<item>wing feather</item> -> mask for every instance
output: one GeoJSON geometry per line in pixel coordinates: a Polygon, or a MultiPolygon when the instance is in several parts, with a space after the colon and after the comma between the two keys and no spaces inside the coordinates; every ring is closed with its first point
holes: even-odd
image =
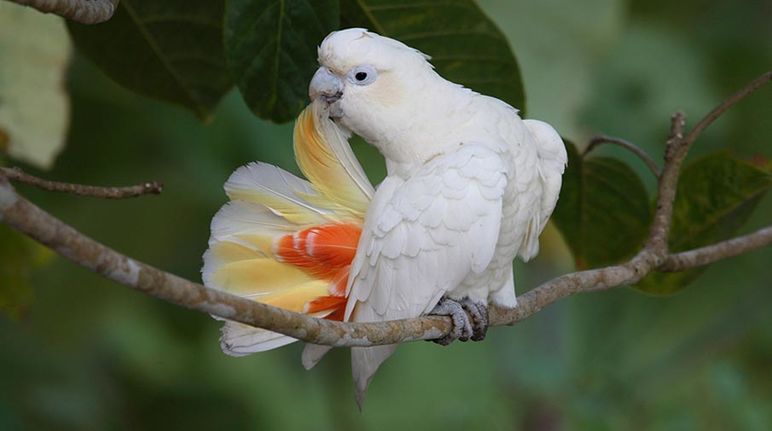
{"type": "Polygon", "coordinates": [[[534,202],[526,202],[525,206],[538,208],[526,227],[526,231],[519,255],[526,261],[538,254],[539,246],[538,238],[545,226],[556,205],[561,188],[563,174],[567,161],[567,154],[562,139],[554,128],[545,122],[528,119],[523,122],[535,143],[537,148],[535,164],[541,187],[541,191],[539,195],[527,190],[520,191],[522,196],[527,196],[534,202]]]}
{"type": "MultiPolygon", "coordinates": [[[[480,145],[466,145],[453,153],[435,158],[407,180],[393,176],[387,177],[377,190],[366,217],[348,285],[349,297],[344,320],[359,321],[379,321],[415,317],[431,311],[443,294],[459,285],[470,273],[484,271],[493,257],[500,228],[503,196],[507,181],[505,164],[497,153],[480,145]]],[[[393,346],[351,349],[354,376],[361,396],[375,370],[393,351],[393,346]]]]}

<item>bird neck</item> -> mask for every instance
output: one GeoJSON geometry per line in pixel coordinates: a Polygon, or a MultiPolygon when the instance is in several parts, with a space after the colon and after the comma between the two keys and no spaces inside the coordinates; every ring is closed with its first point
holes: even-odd
{"type": "Polygon", "coordinates": [[[459,141],[454,132],[468,120],[464,114],[465,108],[469,103],[471,91],[441,78],[437,74],[435,79],[430,81],[431,83],[418,88],[411,97],[411,105],[399,113],[400,117],[396,124],[401,125],[369,143],[377,147],[387,161],[387,169],[390,175],[408,175],[418,169],[430,160],[445,153],[450,149],[458,146],[459,141]]]}

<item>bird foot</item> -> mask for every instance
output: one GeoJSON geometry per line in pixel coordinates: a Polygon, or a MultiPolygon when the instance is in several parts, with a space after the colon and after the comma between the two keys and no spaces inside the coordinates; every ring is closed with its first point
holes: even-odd
{"type": "Polygon", "coordinates": [[[462,307],[471,318],[471,323],[473,331],[471,338],[472,341],[481,341],[485,339],[489,324],[488,309],[487,304],[480,302],[476,302],[466,298],[461,303],[462,307]]]}
{"type": "Polygon", "coordinates": [[[441,345],[446,346],[456,340],[464,342],[469,340],[480,341],[484,339],[487,331],[488,321],[487,305],[466,299],[459,302],[446,297],[443,297],[430,314],[450,317],[452,321],[452,328],[449,334],[439,339],[430,340],[441,345]]]}

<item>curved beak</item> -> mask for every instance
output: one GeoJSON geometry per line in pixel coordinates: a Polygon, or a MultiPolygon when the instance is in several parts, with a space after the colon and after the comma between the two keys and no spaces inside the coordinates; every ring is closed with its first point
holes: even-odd
{"type": "Polygon", "coordinates": [[[343,84],[341,78],[334,74],[327,67],[320,67],[315,73],[309,85],[309,96],[312,101],[321,98],[330,105],[341,98],[343,89],[343,84]]]}

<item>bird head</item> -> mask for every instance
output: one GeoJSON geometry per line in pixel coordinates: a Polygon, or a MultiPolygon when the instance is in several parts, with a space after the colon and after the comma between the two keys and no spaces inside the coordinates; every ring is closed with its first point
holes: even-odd
{"type": "Polygon", "coordinates": [[[312,101],[320,100],[329,105],[330,116],[342,125],[382,150],[415,119],[419,95],[437,76],[424,54],[398,41],[358,28],[352,28],[331,33],[323,41],[318,50],[318,60],[320,65],[309,86],[309,94],[312,101]]]}

